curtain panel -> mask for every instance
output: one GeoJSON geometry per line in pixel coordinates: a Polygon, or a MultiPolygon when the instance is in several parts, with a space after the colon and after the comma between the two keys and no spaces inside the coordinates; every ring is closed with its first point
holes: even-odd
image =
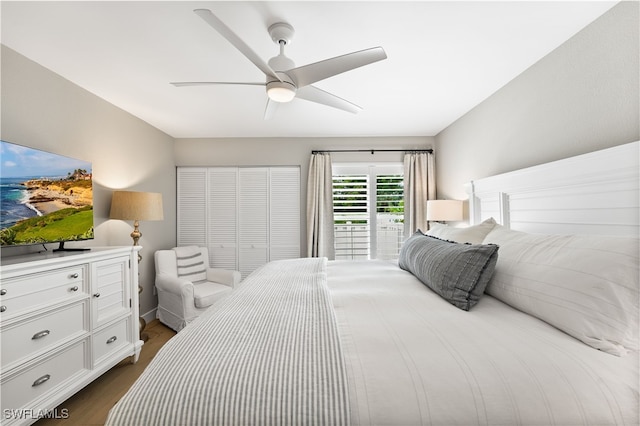
{"type": "Polygon", "coordinates": [[[420,229],[426,231],[428,228],[426,217],[426,208],[427,200],[435,199],[436,195],[435,172],[435,163],[433,153],[407,153],[404,157],[404,225],[405,237],[411,236],[416,230],[420,229]]]}
{"type": "Polygon", "coordinates": [[[333,193],[331,157],[329,153],[315,153],[311,155],[307,185],[307,257],[326,257],[331,260],[335,259],[334,234],[333,193]]]}

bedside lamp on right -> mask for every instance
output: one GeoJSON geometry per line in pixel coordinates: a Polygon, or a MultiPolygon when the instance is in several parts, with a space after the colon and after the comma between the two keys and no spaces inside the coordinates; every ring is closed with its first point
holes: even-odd
{"type": "Polygon", "coordinates": [[[463,201],[457,200],[429,200],[427,203],[427,222],[434,222],[459,221],[463,220],[463,201]]]}

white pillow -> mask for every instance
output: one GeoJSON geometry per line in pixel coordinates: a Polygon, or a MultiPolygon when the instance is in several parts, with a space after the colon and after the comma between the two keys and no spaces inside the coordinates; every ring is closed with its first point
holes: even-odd
{"type": "Polygon", "coordinates": [[[490,243],[499,245],[500,254],[493,277],[486,289],[487,293],[520,310],[536,317],[548,323],[591,346],[611,354],[622,356],[631,350],[638,350],[639,296],[639,240],[634,238],[622,238],[598,236],[560,235],[541,235],[509,230],[497,224],[484,240],[485,245],[490,243]]]}
{"type": "Polygon", "coordinates": [[[434,236],[441,239],[462,243],[481,244],[486,235],[491,231],[496,224],[494,218],[490,218],[479,224],[464,228],[458,228],[450,227],[446,225],[438,223],[432,223],[429,230],[426,235],[434,236]]]}

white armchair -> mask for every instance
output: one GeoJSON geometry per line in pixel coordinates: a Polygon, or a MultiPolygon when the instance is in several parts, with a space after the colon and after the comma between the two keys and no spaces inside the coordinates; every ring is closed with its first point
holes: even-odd
{"type": "Polygon", "coordinates": [[[208,249],[204,247],[189,246],[187,247],[177,247],[171,250],[159,250],[155,252],[155,258],[156,274],[155,283],[158,295],[158,303],[157,318],[164,324],[175,330],[179,331],[217,301],[227,296],[241,280],[241,275],[238,271],[210,268],[209,264],[208,249]]]}

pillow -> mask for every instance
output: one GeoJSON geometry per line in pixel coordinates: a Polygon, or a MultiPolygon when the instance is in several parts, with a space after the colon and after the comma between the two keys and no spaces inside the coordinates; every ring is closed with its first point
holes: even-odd
{"type": "Polygon", "coordinates": [[[495,245],[478,245],[460,244],[425,235],[419,230],[404,243],[400,253],[398,266],[410,272],[426,285],[446,300],[455,306],[466,311],[478,303],[494,270],[499,248],[495,245]]]}
{"type": "Polygon", "coordinates": [[[490,218],[479,224],[464,228],[458,228],[450,227],[446,225],[438,223],[433,223],[430,225],[430,229],[426,234],[446,240],[454,241],[460,243],[482,244],[485,237],[493,228],[497,224],[493,218],[490,218]]]}
{"type": "Polygon", "coordinates": [[[206,264],[202,255],[200,248],[196,246],[185,246],[183,247],[177,247],[173,249],[176,254],[177,270],[177,274],[179,278],[194,282],[206,281],[206,264]]]}
{"type": "Polygon", "coordinates": [[[483,242],[500,244],[500,257],[493,277],[487,288],[487,293],[518,309],[544,321],[589,345],[605,352],[620,356],[624,355],[630,350],[638,350],[639,239],[596,236],[558,235],[541,235],[509,230],[498,225],[487,236],[483,242]]]}

